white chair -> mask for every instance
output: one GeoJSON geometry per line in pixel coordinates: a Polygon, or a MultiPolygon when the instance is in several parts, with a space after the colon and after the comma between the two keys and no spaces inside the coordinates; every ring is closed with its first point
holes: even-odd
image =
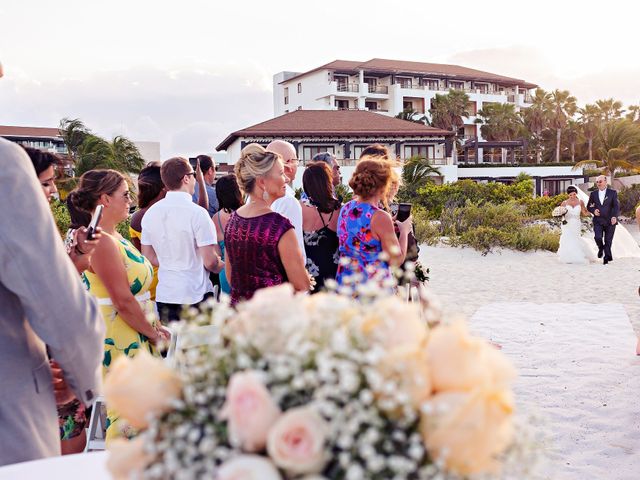
{"type": "Polygon", "coordinates": [[[94,402],[87,433],[87,441],[84,452],[100,451],[105,450],[106,428],[107,417],[106,408],[104,397],[100,396],[94,402]]]}
{"type": "Polygon", "coordinates": [[[213,338],[218,334],[218,327],[214,325],[206,325],[193,328],[192,327],[188,333],[179,333],[173,330],[166,358],[168,360],[172,360],[177,351],[184,350],[195,347],[209,344],[213,338]]]}

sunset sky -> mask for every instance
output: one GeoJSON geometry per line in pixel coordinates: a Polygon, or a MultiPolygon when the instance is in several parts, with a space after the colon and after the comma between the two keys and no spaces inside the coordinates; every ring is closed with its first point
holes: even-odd
{"type": "Polygon", "coordinates": [[[301,0],[243,1],[183,0],[179,2],[112,0],[108,2],[25,0],[0,3],[0,58],[5,75],[0,82],[0,125],[56,126],[62,117],[79,117],[94,131],[108,137],[122,133],[135,140],[161,141],[162,157],[210,152],[230,132],[272,117],[272,75],[282,70],[305,71],[336,59],[361,60],[380,58],[456,64],[525,79],[547,89],[569,89],[581,104],[612,96],[627,105],[640,103],[640,62],[638,58],[638,16],[640,8],[636,2],[555,1],[519,2],[512,1],[398,2],[372,0],[306,2],[301,0]]]}

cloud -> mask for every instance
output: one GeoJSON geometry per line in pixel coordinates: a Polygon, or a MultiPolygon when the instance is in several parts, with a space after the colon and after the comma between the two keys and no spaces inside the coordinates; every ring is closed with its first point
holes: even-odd
{"type": "Polygon", "coordinates": [[[123,71],[95,73],[85,78],[65,79],[54,81],[40,81],[23,74],[4,78],[0,85],[0,95],[3,107],[3,122],[10,124],[36,126],[57,126],[62,117],[81,118],[94,132],[107,137],[122,134],[134,140],[159,141],[163,158],[178,155],[192,155],[210,151],[231,132],[270,118],[273,113],[270,78],[266,78],[263,72],[251,69],[216,71],[163,70],[148,68],[140,68],[123,71]]]}

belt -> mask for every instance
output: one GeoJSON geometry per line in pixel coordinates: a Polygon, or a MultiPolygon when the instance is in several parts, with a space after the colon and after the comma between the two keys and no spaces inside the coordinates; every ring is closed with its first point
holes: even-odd
{"type": "MultiPolygon", "coordinates": [[[[102,306],[104,305],[108,306],[112,306],[113,304],[111,298],[107,297],[105,298],[97,298],[97,303],[102,306]]],[[[146,293],[136,296],[135,297],[136,300],[141,303],[142,302],[150,300],[150,293],[148,290],[146,293]]]]}

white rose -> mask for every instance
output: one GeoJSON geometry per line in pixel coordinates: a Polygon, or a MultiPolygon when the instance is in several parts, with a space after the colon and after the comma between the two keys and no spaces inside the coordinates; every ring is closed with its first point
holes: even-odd
{"type": "Polygon", "coordinates": [[[131,478],[136,478],[144,469],[151,460],[151,456],[144,451],[144,438],[139,436],[133,440],[128,440],[117,438],[110,441],[108,447],[109,455],[106,464],[107,469],[115,480],[127,480],[131,478]]]}
{"type": "Polygon", "coordinates": [[[295,408],[285,412],[274,425],[269,433],[267,441],[267,450],[271,458],[276,465],[291,474],[296,475],[319,473],[325,465],[327,458],[325,447],[326,434],[328,427],[325,421],[312,408],[304,407],[295,408]]]}
{"type": "Polygon", "coordinates": [[[261,456],[255,455],[240,455],[225,462],[218,470],[216,480],[281,480],[280,474],[271,462],[267,459],[261,456]]]}

